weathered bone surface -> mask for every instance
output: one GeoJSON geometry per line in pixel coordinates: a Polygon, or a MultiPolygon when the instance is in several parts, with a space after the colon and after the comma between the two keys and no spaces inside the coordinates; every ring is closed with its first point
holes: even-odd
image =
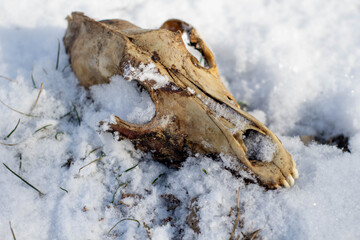
{"type": "Polygon", "coordinates": [[[255,118],[241,109],[220,79],[214,57],[212,53],[193,27],[181,20],[167,20],[160,29],[152,30],[142,29],[126,21],[120,20],[108,20],[97,22],[81,13],[74,13],[67,18],[68,26],[64,39],[66,50],[70,57],[72,67],[81,84],[86,87],[96,84],[108,83],[110,78],[115,75],[121,75],[127,80],[135,80],[149,93],[156,107],[156,112],[154,118],[146,124],[133,124],[116,117],[116,121],[108,124],[108,131],[119,135],[121,139],[128,139],[138,148],[147,152],[151,152],[154,158],[168,165],[179,165],[190,153],[211,154],[218,154],[223,153],[233,156],[255,174],[262,184],[270,188],[276,188],[282,186],[288,187],[293,185],[298,175],[295,163],[280,141],[271,131],[255,118]],[[190,45],[200,52],[205,61],[203,65],[188,51],[182,38],[182,34],[187,34],[190,45]]]}

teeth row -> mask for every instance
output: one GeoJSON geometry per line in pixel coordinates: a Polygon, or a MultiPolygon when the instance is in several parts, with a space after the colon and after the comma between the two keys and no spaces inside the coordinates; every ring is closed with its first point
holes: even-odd
{"type": "Polygon", "coordinates": [[[282,183],[282,185],[286,188],[290,188],[290,186],[288,182],[284,179],[282,183]]]}
{"type": "Polygon", "coordinates": [[[282,183],[285,188],[289,188],[293,186],[295,182],[295,178],[296,180],[299,176],[298,170],[295,168],[294,167],[292,175],[289,175],[286,180],[284,179],[282,183]]]}
{"type": "Polygon", "coordinates": [[[291,187],[292,186],[293,186],[295,182],[294,178],[290,175],[287,177],[287,181],[291,187]]]}
{"type": "Polygon", "coordinates": [[[293,186],[295,182],[295,181],[293,177],[289,175],[286,180],[284,179],[282,183],[285,188],[289,188],[293,186]]]}

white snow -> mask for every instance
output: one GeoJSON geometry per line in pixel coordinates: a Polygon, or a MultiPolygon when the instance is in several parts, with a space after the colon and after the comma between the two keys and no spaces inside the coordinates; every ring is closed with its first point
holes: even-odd
{"type": "Polygon", "coordinates": [[[246,130],[246,125],[250,125],[251,122],[224,104],[221,104],[212,99],[208,97],[203,97],[199,95],[196,96],[207,106],[214,112],[216,118],[219,118],[223,117],[235,126],[234,128],[229,128],[227,129],[231,132],[230,133],[234,134],[237,132],[246,130]]]}
{"type": "Polygon", "coordinates": [[[15,146],[0,145],[1,161],[46,195],[41,195],[0,164],[0,239],[13,239],[9,224],[10,220],[17,239],[147,239],[149,230],[152,239],[229,239],[237,214],[235,210],[230,214],[230,209],[236,209],[236,191],[240,186],[240,205],[242,226],[237,228],[235,236],[261,229],[259,233],[263,239],[359,239],[360,207],[360,83],[359,52],[360,32],[360,15],[358,2],[353,0],[285,1],[165,1],[130,0],[126,1],[41,1],[5,0],[0,2],[0,75],[13,79],[0,78],[0,100],[14,109],[34,117],[19,114],[0,103],[0,142],[15,146]],[[143,28],[157,28],[168,18],[180,18],[195,26],[215,54],[220,73],[236,99],[249,105],[255,115],[275,132],[296,162],[300,175],[293,188],[267,191],[256,184],[248,184],[225,169],[237,167],[230,157],[221,155],[221,160],[215,160],[199,155],[188,159],[179,170],[170,169],[137,150],[127,141],[116,142],[110,134],[98,134],[100,121],[116,115],[127,121],[142,124],[152,119],[155,110],[149,96],[138,88],[134,81],[127,82],[117,75],[109,85],[94,86],[88,91],[78,86],[62,44],[58,70],[55,69],[58,39],[62,40],[67,24],[64,18],[75,9],[97,19],[120,18],[128,20],[143,28]],[[349,136],[350,154],[335,147],[313,143],[306,147],[300,140],[300,135],[319,135],[330,137],[339,134],[349,136]],[[187,223],[190,205],[196,209],[201,233],[197,237],[187,223]],[[41,82],[45,85],[36,108],[30,112],[38,95],[41,82]],[[6,138],[20,120],[20,124],[10,137],[6,138]],[[122,220],[108,235],[109,230],[121,220],[122,220]],[[36,85],[34,89],[31,72],[36,85]]]}
{"type": "Polygon", "coordinates": [[[167,85],[169,81],[167,76],[165,75],[161,75],[158,71],[154,63],[147,64],[143,63],[142,63],[137,67],[132,66],[129,62],[129,65],[125,67],[124,74],[124,78],[127,79],[131,80],[135,80],[135,79],[141,82],[145,81],[146,80],[151,80],[156,82],[152,88],[155,89],[161,88],[166,86],[167,85]]]}
{"type": "Polygon", "coordinates": [[[265,162],[271,162],[273,158],[273,156],[277,149],[276,145],[272,142],[270,137],[269,136],[265,136],[258,132],[252,131],[251,130],[249,134],[248,135],[244,137],[243,141],[247,148],[247,150],[246,154],[248,159],[267,161],[265,162]]]}

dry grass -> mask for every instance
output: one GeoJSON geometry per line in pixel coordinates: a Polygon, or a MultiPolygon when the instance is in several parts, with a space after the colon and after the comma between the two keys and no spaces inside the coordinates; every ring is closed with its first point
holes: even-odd
{"type": "Polygon", "coordinates": [[[98,158],[92,161],[85,165],[80,168],[79,169],[78,173],[80,173],[81,170],[86,167],[93,163],[94,163],[104,158],[105,157],[102,157],[98,158]]]}
{"type": "Polygon", "coordinates": [[[9,138],[16,130],[20,123],[21,119],[19,119],[15,127],[4,139],[5,140],[9,138]]]}
{"type": "Polygon", "coordinates": [[[9,224],[12,235],[14,240],[16,240],[16,237],[13,229],[11,223],[11,221],[9,221],[9,224]]]}
{"type": "Polygon", "coordinates": [[[21,180],[27,184],[29,186],[35,190],[40,194],[40,196],[44,195],[44,193],[43,193],[27,181],[21,177],[21,176],[17,174],[4,163],[3,164],[7,169],[21,180]]]}
{"type": "Polygon", "coordinates": [[[240,220],[241,215],[240,206],[240,186],[237,191],[237,217],[233,227],[232,232],[229,239],[232,240],[234,236],[236,228],[240,220]]]}
{"type": "Polygon", "coordinates": [[[138,223],[138,226],[139,228],[141,224],[140,223],[138,220],[129,218],[124,218],[126,219],[123,219],[119,221],[108,231],[108,236],[114,228],[120,223],[124,221],[134,221],[138,223]]]}
{"type": "Polygon", "coordinates": [[[34,110],[38,102],[43,89],[44,83],[41,83],[40,89],[37,97],[35,102],[32,107],[30,111],[31,112],[34,110]]]}
{"type": "Polygon", "coordinates": [[[3,105],[11,110],[16,112],[20,114],[25,116],[30,117],[38,118],[40,116],[33,116],[35,115],[25,113],[17,110],[11,107],[5,103],[1,100],[0,99],[0,103],[4,104],[3,105]]]}
{"type": "Polygon", "coordinates": [[[11,82],[16,82],[14,80],[9,78],[5,76],[0,75],[0,79],[1,78],[5,79],[11,82]]]}

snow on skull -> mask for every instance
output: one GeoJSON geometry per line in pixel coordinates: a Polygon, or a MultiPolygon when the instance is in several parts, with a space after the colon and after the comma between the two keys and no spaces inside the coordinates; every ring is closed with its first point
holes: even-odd
{"type": "Polygon", "coordinates": [[[126,21],[120,20],[106,20],[98,22],[86,16],[82,13],[75,12],[68,18],[68,27],[64,39],[66,50],[69,55],[73,70],[79,80],[80,84],[87,88],[95,84],[108,83],[110,78],[115,75],[121,75],[124,79],[137,81],[150,95],[156,107],[156,114],[149,122],[142,124],[133,124],[116,117],[114,121],[108,124],[107,131],[118,134],[119,139],[129,139],[137,148],[147,152],[151,152],[154,158],[168,165],[177,166],[188,157],[189,152],[204,154],[218,154],[222,153],[232,155],[256,175],[262,184],[270,188],[276,188],[280,186],[291,187],[298,175],[295,163],[278,138],[265,126],[251,115],[241,109],[220,79],[214,57],[212,53],[192,26],[182,21],[173,19],[167,21],[158,29],[152,30],[142,29],[126,21]],[[200,53],[200,59],[191,54],[194,50],[200,53]],[[188,43],[184,43],[185,38],[188,43]]]}

